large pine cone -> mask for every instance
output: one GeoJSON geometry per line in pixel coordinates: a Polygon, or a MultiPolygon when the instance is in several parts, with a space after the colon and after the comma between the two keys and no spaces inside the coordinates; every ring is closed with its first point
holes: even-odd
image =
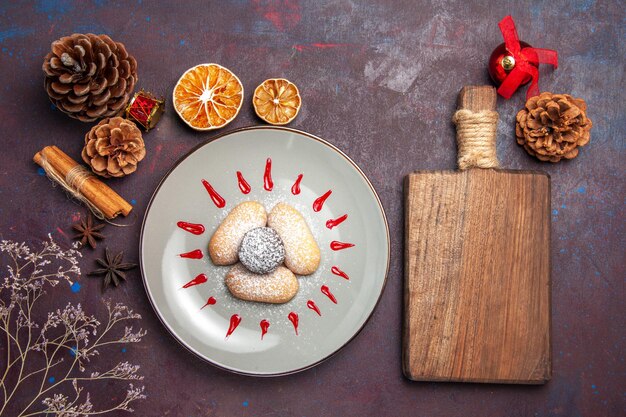
{"type": "Polygon", "coordinates": [[[585,145],[589,142],[592,122],[586,115],[586,102],[582,99],[578,99],[566,94],[554,94],[546,92],[531,98],[527,102],[524,109],[520,110],[517,115],[516,134],[518,144],[523,145],[527,152],[543,161],[558,162],[563,158],[570,159],[575,158],[579,153],[578,147],[585,145]]]}
{"type": "Polygon", "coordinates": [[[145,157],[145,147],[141,132],[133,122],[121,117],[115,117],[102,120],[86,134],[84,147],[82,151],[82,158],[92,169],[94,173],[104,177],[121,177],[134,172],[137,168],[137,164],[145,157]]]}
{"type": "Polygon", "coordinates": [[[61,110],[67,114],[82,121],[93,121],[99,118],[113,116],[120,113],[128,101],[137,80],[137,64],[135,58],[128,54],[123,44],[114,41],[106,35],[84,34],[74,34],[52,42],[52,49],[45,58],[42,68],[46,76],[45,87],[52,102],[61,110]]]}

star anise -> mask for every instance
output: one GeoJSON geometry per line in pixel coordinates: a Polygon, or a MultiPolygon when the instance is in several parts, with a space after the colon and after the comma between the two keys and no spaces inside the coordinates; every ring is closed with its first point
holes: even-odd
{"type": "Polygon", "coordinates": [[[96,240],[101,240],[106,237],[100,233],[100,230],[104,228],[105,224],[104,223],[98,224],[94,224],[93,216],[89,212],[86,217],[81,219],[82,220],[71,227],[79,233],[72,238],[76,239],[80,239],[81,245],[84,247],[87,243],[92,249],[96,249],[96,240]]]}
{"type": "Polygon", "coordinates": [[[116,287],[120,284],[121,280],[126,280],[126,276],[123,271],[135,268],[137,265],[133,263],[124,263],[123,258],[124,255],[123,250],[114,256],[112,254],[108,247],[105,248],[105,257],[100,259],[96,259],[96,262],[103,268],[97,269],[88,273],[91,276],[104,275],[103,286],[103,290],[113,283],[116,287]]]}

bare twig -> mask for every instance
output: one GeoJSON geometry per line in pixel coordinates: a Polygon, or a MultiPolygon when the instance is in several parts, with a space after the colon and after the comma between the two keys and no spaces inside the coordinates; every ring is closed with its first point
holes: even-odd
{"type": "Polygon", "coordinates": [[[80,383],[86,381],[112,380],[135,381],[144,379],[138,374],[139,366],[121,362],[109,369],[85,373],[92,357],[99,354],[98,349],[113,344],[138,343],[146,333],[141,329],[135,331],[127,325],[122,336],[114,336],[122,322],[140,320],[141,316],[122,304],[112,305],[105,301],[108,316],[105,324],[100,323],[95,316],[87,314],[80,305],[67,304],[64,308],[49,312],[44,323],[35,322],[35,308],[38,300],[46,294],[46,288],[65,282],[69,285],[81,275],[77,258],[81,256],[76,245],[64,251],[50,236],[39,251],[34,251],[26,244],[3,240],[0,244],[0,251],[13,261],[5,266],[9,276],[0,279],[0,330],[5,333],[6,347],[6,365],[0,380],[4,400],[0,408],[0,416],[15,415],[25,417],[39,415],[54,415],[68,417],[100,415],[123,410],[132,412],[131,403],[145,398],[144,387],[135,387],[132,383],[128,384],[125,398],[108,408],[97,410],[92,405],[89,392],[85,392],[80,383]],[[25,407],[19,412],[10,408],[16,393],[27,387],[39,387],[25,407]],[[46,366],[32,370],[31,358],[43,354],[46,366]],[[69,382],[74,390],[73,399],[55,391],[69,382]],[[67,349],[73,354],[74,360],[66,367],[61,365],[65,360],[57,356],[67,349]],[[53,368],[65,373],[63,377],[56,380],[47,377],[53,368]],[[9,374],[16,376],[9,381],[9,374]],[[45,389],[47,380],[51,385],[45,389]]]}

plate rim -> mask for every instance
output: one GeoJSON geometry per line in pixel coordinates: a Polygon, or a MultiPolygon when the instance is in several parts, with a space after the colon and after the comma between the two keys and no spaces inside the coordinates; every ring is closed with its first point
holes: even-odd
{"type": "Polygon", "coordinates": [[[339,148],[327,141],[317,136],[298,129],[281,126],[247,126],[226,131],[202,141],[178,158],[163,176],[157,185],[148,202],[143,216],[139,239],[139,263],[143,286],[152,309],[163,326],[174,340],[189,352],[203,361],[221,370],[240,375],[254,377],[275,377],[295,374],[312,368],[329,359],[345,348],[348,344],[358,336],[372,317],[381,300],[387,284],[390,265],[391,249],[389,226],[386,214],[380,198],[375,188],[367,176],[355,162],[339,148]],[[230,135],[246,131],[253,131],[255,130],[276,130],[299,134],[318,142],[336,152],[348,162],[362,177],[372,192],[380,209],[384,223],[387,241],[387,262],[382,286],[376,302],[363,323],[352,336],[330,354],[304,367],[281,372],[269,373],[262,373],[248,372],[230,368],[216,362],[196,351],[183,340],[179,338],[165,321],[159,309],[156,305],[152,294],[147,286],[143,263],[143,243],[147,216],[151,208],[155,198],[164,183],[175,169],[192,154],[199,149],[213,142],[224,138],[230,135]]]}

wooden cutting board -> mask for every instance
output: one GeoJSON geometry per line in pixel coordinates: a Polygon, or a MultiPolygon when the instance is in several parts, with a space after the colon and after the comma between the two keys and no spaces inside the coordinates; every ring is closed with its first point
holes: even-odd
{"type": "MultiPolygon", "coordinates": [[[[406,377],[413,380],[537,384],[545,383],[551,376],[550,321],[550,177],[545,173],[492,169],[473,168],[462,171],[418,171],[405,177],[405,264],[403,354],[403,369],[406,377]]],[[[464,87],[459,98],[459,107],[474,111],[495,110],[496,96],[493,87],[464,87]]]]}

